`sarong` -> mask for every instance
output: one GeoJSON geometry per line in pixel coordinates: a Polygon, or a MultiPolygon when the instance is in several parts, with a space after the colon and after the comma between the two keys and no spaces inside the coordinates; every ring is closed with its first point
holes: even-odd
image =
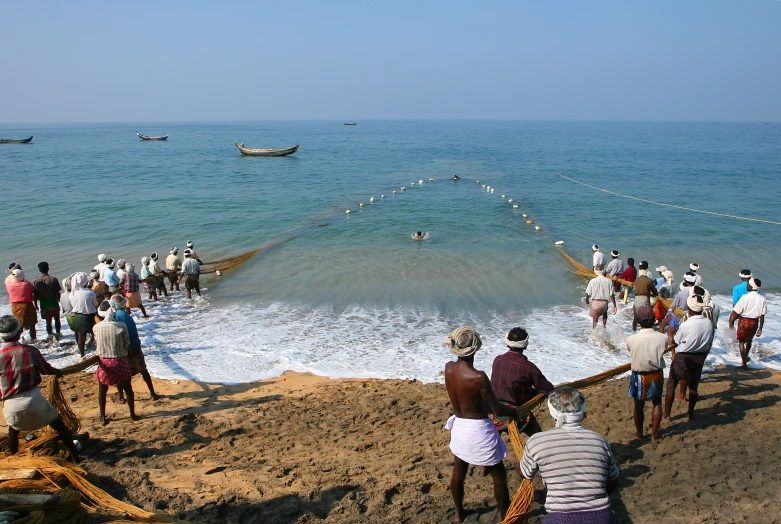
{"type": "Polygon", "coordinates": [[[658,300],[654,306],[654,314],[657,321],[661,321],[665,317],[667,313],[667,307],[662,300],[658,300]]]}
{"type": "Polygon", "coordinates": [[[643,295],[636,295],[634,301],[634,311],[636,315],[638,309],[642,307],[646,307],[650,306],[650,297],[643,295]]]}
{"type": "Polygon", "coordinates": [[[34,387],[32,390],[25,392],[15,394],[3,400],[3,411],[6,421],[10,426],[19,431],[35,431],[51,423],[57,419],[59,415],[55,407],[43,397],[38,387],[34,387]]]}
{"type": "Polygon", "coordinates": [[[618,521],[614,515],[611,508],[609,507],[601,510],[574,512],[548,513],[547,517],[542,522],[545,524],[618,524],[618,521]]]}
{"type": "Polygon", "coordinates": [[[188,274],[186,278],[185,285],[185,290],[194,290],[199,291],[199,275],[192,275],[188,274]]]}
{"type": "Polygon", "coordinates": [[[60,309],[58,300],[55,298],[51,298],[49,299],[42,299],[39,301],[39,305],[42,318],[47,319],[51,319],[59,316],[60,309]]]}
{"type": "Polygon", "coordinates": [[[134,376],[142,372],[147,370],[143,353],[139,345],[132,345],[128,347],[128,352],[127,359],[128,359],[131,371],[131,376],[134,376]]]}
{"type": "Polygon", "coordinates": [[[478,419],[467,419],[459,418],[454,415],[449,418],[445,427],[451,431],[450,449],[455,456],[472,465],[485,466],[492,466],[498,464],[506,455],[506,445],[490,418],[478,419]]]}
{"type": "Polygon", "coordinates": [[[73,315],[65,315],[66,320],[68,325],[72,331],[76,332],[75,325],[75,320],[73,315]]]}
{"type": "Polygon", "coordinates": [[[74,313],[73,318],[73,324],[72,328],[75,332],[86,333],[90,333],[95,323],[94,314],[86,314],[74,313]]]}
{"type": "Polygon", "coordinates": [[[759,323],[759,319],[742,318],[741,316],[738,323],[737,334],[737,340],[740,342],[747,342],[752,340],[758,329],[759,323]]]}
{"type": "Polygon", "coordinates": [[[609,304],[607,300],[591,300],[590,305],[590,316],[593,318],[598,318],[603,316],[607,314],[608,310],[608,304],[609,304]]]}
{"type": "Polygon", "coordinates": [[[708,353],[685,353],[677,352],[670,367],[670,372],[672,376],[679,380],[688,380],[688,384],[689,388],[696,391],[699,382],[701,377],[702,371],[708,353]]]}
{"type": "Polygon", "coordinates": [[[105,358],[101,357],[98,362],[97,377],[100,383],[108,386],[115,385],[131,378],[131,370],[128,357],[110,358],[105,358]]]}
{"type": "MultiPolygon", "coordinates": [[[[500,416],[489,413],[489,417],[494,424],[498,432],[500,432],[508,429],[508,425],[512,417],[506,416],[500,416]]],[[[518,427],[518,432],[522,431],[530,421],[534,414],[530,414],[525,420],[522,425],[518,427]]],[[[497,401],[504,405],[513,409],[517,408],[518,406],[514,404],[500,400],[497,401]]]]}
{"type": "Polygon", "coordinates": [[[127,300],[127,308],[139,307],[142,303],[142,299],[140,291],[133,292],[125,292],[125,296],[127,300]]]}
{"type": "Polygon", "coordinates": [[[661,370],[658,371],[643,373],[633,371],[630,379],[629,392],[629,396],[640,401],[661,401],[663,389],[663,374],[661,370]]]}
{"type": "Polygon", "coordinates": [[[33,302],[16,302],[12,304],[12,313],[20,322],[23,329],[27,329],[34,328],[37,322],[37,311],[33,302]]]}

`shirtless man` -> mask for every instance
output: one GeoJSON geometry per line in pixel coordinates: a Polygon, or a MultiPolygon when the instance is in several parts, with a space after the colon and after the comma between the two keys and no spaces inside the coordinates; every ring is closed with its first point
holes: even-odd
{"type": "Polygon", "coordinates": [[[454,455],[454,467],[450,486],[455,505],[455,522],[462,522],[466,515],[463,505],[464,482],[469,464],[485,467],[484,475],[491,474],[500,516],[503,520],[509,505],[509,494],[506,479],[506,472],[502,459],[506,454],[506,446],[487,413],[517,418],[517,411],[499,403],[493,393],[490,381],[484,372],[476,370],[473,365],[474,355],[481,346],[479,334],[472,327],[461,327],[451,332],[443,342],[458,359],[445,365],[445,382],[451,404],[455,414],[449,419],[446,427],[451,431],[450,448],[454,455]]]}

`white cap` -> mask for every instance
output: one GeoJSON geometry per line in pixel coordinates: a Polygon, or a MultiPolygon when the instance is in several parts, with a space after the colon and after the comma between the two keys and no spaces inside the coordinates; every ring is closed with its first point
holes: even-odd
{"type": "Polygon", "coordinates": [[[193,241],[189,240],[188,240],[185,247],[192,248],[194,245],[193,241]]]}
{"type": "Polygon", "coordinates": [[[592,246],[592,250],[595,252],[599,250],[599,246],[595,244],[592,246]]]}
{"type": "Polygon", "coordinates": [[[699,269],[699,265],[695,263],[691,263],[690,266],[689,265],[691,271],[695,272],[699,269]]]}

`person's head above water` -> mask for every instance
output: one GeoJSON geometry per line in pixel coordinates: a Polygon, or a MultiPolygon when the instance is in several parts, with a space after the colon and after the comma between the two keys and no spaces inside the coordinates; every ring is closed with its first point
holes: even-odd
{"type": "Polygon", "coordinates": [[[423,233],[420,231],[418,231],[417,234],[418,237],[423,236],[423,233]]]}

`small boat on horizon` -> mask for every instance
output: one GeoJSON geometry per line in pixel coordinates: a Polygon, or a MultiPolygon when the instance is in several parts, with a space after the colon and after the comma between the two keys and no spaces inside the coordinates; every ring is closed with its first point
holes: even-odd
{"type": "Polygon", "coordinates": [[[242,155],[253,156],[277,157],[290,155],[296,152],[299,147],[299,144],[286,149],[266,149],[245,147],[244,143],[240,144],[236,141],[235,145],[242,155]]]}
{"type": "Polygon", "coordinates": [[[33,136],[28,137],[30,138],[22,139],[10,139],[0,138],[0,144],[26,144],[31,142],[33,138],[33,136]]]}
{"type": "Polygon", "coordinates": [[[168,135],[162,136],[149,136],[141,134],[137,132],[138,137],[142,140],[147,141],[163,141],[168,139],[169,137],[168,135]]]}
{"type": "Polygon", "coordinates": [[[345,126],[355,126],[358,124],[356,123],[344,123],[345,126]]]}

